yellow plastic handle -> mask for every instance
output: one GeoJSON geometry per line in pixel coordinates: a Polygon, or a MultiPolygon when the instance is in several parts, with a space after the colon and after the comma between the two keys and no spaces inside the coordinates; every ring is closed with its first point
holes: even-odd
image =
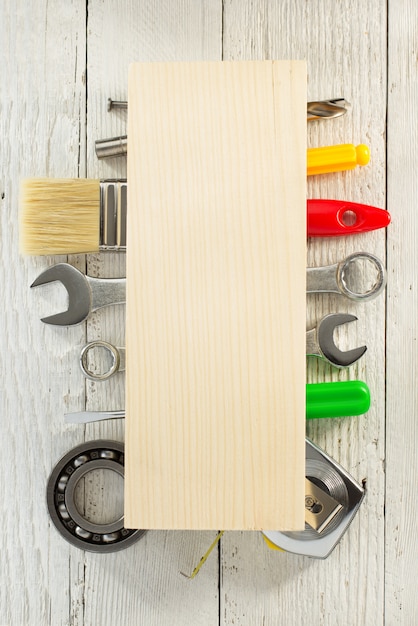
{"type": "Polygon", "coordinates": [[[355,146],[352,144],[343,144],[339,145],[308,149],[307,154],[307,175],[314,175],[354,169],[358,165],[366,165],[370,159],[370,150],[366,145],[362,144],[355,146]]]}

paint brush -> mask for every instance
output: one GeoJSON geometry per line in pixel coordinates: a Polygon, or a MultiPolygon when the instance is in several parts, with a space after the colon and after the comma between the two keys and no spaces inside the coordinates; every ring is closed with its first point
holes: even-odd
{"type": "MultiPolygon", "coordinates": [[[[20,216],[20,250],[23,255],[49,255],[89,253],[103,251],[126,251],[127,181],[104,181],[85,179],[29,179],[22,182],[20,216]]],[[[390,222],[390,215],[386,210],[362,204],[337,200],[307,199],[307,235],[311,237],[329,237],[356,234],[386,227],[390,222]]]]}
{"type": "Polygon", "coordinates": [[[126,228],[127,184],[125,180],[111,180],[103,181],[92,179],[54,179],[40,178],[22,180],[20,192],[20,212],[19,216],[20,250],[22,254],[41,255],[74,254],[96,252],[100,250],[124,250],[126,245],[126,228]]]}

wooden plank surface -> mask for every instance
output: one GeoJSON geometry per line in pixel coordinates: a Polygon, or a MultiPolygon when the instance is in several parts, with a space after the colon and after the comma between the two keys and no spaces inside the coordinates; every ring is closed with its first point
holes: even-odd
{"type": "MultiPolygon", "coordinates": [[[[99,626],[253,624],[296,626],[306,623],[358,626],[365,624],[415,624],[417,610],[415,583],[417,575],[414,480],[418,468],[414,451],[417,359],[415,344],[416,157],[415,60],[417,14],[415,0],[389,0],[388,20],[384,0],[308,3],[301,0],[149,1],[91,0],[87,2],[51,3],[41,0],[31,4],[7,0],[0,4],[2,80],[0,87],[1,161],[1,218],[3,315],[0,327],[0,369],[2,376],[0,486],[3,526],[1,538],[0,625],[44,625],[99,626]],[[337,332],[343,348],[367,342],[368,352],[352,370],[337,373],[321,362],[308,361],[308,381],[360,378],[367,382],[372,392],[372,408],[365,417],[309,422],[306,433],[359,480],[366,479],[367,497],[344,538],[326,562],[268,551],[259,533],[228,532],[192,582],[178,572],[190,573],[214,537],[214,532],[153,531],[129,550],[103,556],[82,552],[68,545],[50,524],[44,498],[47,477],[58,458],[79,442],[100,437],[124,440],[123,419],[80,427],[63,424],[64,410],[122,408],[125,399],[123,375],[107,383],[84,383],[77,365],[78,353],[86,338],[85,328],[53,329],[40,326],[39,317],[60,309],[66,297],[57,285],[31,291],[27,288],[39,272],[57,259],[22,259],[18,257],[17,207],[18,181],[21,176],[126,176],[125,159],[96,160],[93,141],[127,132],[125,111],[106,112],[106,98],[127,99],[127,66],[132,61],[220,60],[227,59],[307,58],[309,99],[345,96],[353,105],[348,115],[332,122],[319,122],[308,126],[308,144],[312,146],[348,141],[369,143],[372,155],[370,166],[354,172],[308,179],[308,197],[337,197],[384,206],[386,183],[385,150],[388,136],[388,206],[394,220],[387,232],[389,278],[387,332],[383,297],[362,307],[331,297],[309,297],[307,305],[307,328],[330,310],[356,313],[359,322],[337,332]],[[389,49],[389,82],[386,76],[387,45],[389,49]],[[387,434],[385,430],[385,391],[387,395],[387,434]]],[[[313,265],[333,262],[350,252],[366,248],[384,259],[387,240],[382,232],[339,240],[308,241],[308,262],[313,265]]],[[[89,321],[86,336],[120,342],[124,340],[124,308],[103,310],[89,321]]],[[[90,273],[103,276],[124,275],[126,258],[112,254],[86,257],[90,273]]],[[[116,497],[98,485],[85,495],[87,508],[96,513],[116,497]]],[[[84,268],[84,257],[70,259],[84,268]]]]}
{"type": "Polygon", "coordinates": [[[81,373],[73,365],[73,346],[83,341],[85,331],[82,326],[68,330],[46,328],[40,321],[40,317],[59,310],[65,301],[64,292],[53,285],[31,292],[28,287],[45,266],[46,259],[21,259],[18,253],[18,199],[20,178],[36,175],[73,177],[85,175],[85,65],[86,43],[83,35],[86,16],[85,7],[67,4],[58,13],[46,2],[35,3],[29,14],[27,2],[3,2],[0,11],[4,34],[0,42],[1,75],[0,100],[1,147],[1,250],[2,318],[0,334],[1,410],[1,437],[3,453],[0,465],[1,516],[4,524],[0,539],[2,560],[0,592],[0,624],[18,626],[29,624],[68,624],[70,615],[82,616],[83,590],[79,583],[83,568],[79,556],[55,531],[48,521],[45,503],[46,482],[53,465],[66,451],[78,443],[81,433],[64,427],[63,410],[74,410],[85,399],[81,373]]]}
{"type": "Polygon", "coordinates": [[[418,123],[416,104],[418,96],[417,52],[418,30],[418,8],[416,4],[403,1],[389,5],[388,99],[388,205],[396,218],[388,235],[388,252],[387,369],[386,505],[386,547],[385,612],[387,624],[402,624],[416,621],[418,616],[417,585],[418,541],[415,529],[418,512],[418,502],[416,497],[418,432],[416,416],[417,402],[417,360],[418,304],[416,271],[418,259],[417,203],[418,199],[418,185],[417,181],[418,153],[416,138],[418,123]]]}
{"type": "Polygon", "coordinates": [[[305,318],[306,280],[306,68],[303,62],[266,62],[132,64],[129,75],[127,297],[126,344],[127,348],[125,517],[129,527],[187,529],[300,529],[304,527],[305,318]]]}

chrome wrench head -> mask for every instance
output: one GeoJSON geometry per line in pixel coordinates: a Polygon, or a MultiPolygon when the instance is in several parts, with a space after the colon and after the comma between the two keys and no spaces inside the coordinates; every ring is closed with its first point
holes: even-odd
{"type": "Polygon", "coordinates": [[[335,344],[333,336],[335,327],[358,320],[356,316],[349,314],[343,314],[331,314],[324,317],[319,324],[317,330],[318,345],[323,355],[329,362],[337,367],[348,367],[354,363],[363,356],[368,347],[363,346],[347,351],[341,351],[335,344]]]}
{"type": "Polygon", "coordinates": [[[350,299],[363,302],[371,300],[378,296],[385,288],[387,279],[386,271],[381,261],[373,254],[366,252],[358,252],[350,255],[344,260],[337,264],[337,270],[336,279],[340,293],[350,299]],[[368,291],[358,292],[349,287],[347,277],[351,267],[356,264],[360,263],[365,261],[375,268],[376,274],[375,282],[368,291]]]}
{"type": "Polygon", "coordinates": [[[105,341],[99,340],[95,340],[85,345],[81,351],[79,361],[81,369],[85,377],[93,381],[103,381],[108,379],[116,373],[116,372],[125,370],[125,347],[117,347],[105,341]],[[98,372],[91,370],[89,366],[89,352],[95,348],[104,350],[111,357],[112,361],[111,366],[106,371],[98,372]]]}
{"type": "Polygon", "coordinates": [[[382,292],[386,285],[386,271],[381,261],[375,256],[367,252],[359,252],[351,255],[342,261],[332,265],[321,267],[307,268],[306,276],[307,280],[306,289],[308,293],[335,293],[343,295],[352,300],[365,302],[374,298],[382,292]],[[365,291],[358,292],[350,286],[350,276],[355,270],[360,276],[363,272],[362,265],[365,261],[376,270],[376,277],[373,285],[365,291]]]}
{"type": "Polygon", "coordinates": [[[69,299],[69,303],[67,311],[43,318],[42,321],[48,324],[64,326],[78,324],[84,321],[88,316],[91,311],[92,305],[92,296],[89,282],[83,273],[71,265],[66,263],[59,263],[47,269],[39,275],[37,279],[32,283],[31,287],[48,284],[57,281],[61,282],[68,292],[69,299]]]}

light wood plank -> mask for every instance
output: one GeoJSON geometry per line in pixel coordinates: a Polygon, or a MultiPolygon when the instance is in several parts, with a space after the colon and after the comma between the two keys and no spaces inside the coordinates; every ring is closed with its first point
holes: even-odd
{"type": "Polygon", "coordinates": [[[418,124],[416,104],[418,99],[417,45],[418,37],[418,5],[413,1],[389,2],[388,129],[388,207],[394,215],[393,225],[388,234],[388,267],[390,280],[388,286],[387,343],[387,367],[386,510],[386,560],[385,615],[387,624],[411,624],[416,622],[418,613],[416,595],[418,571],[418,543],[416,529],[418,506],[416,491],[418,466],[417,457],[418,432],[417,427],[417,379],[418,371],[417,334],[418,330],[417,315],[418,308],[417,281],[417,257],[418,243],[417,220],[418,185],[417,179],[418,151],[416,139],[418,124]]]}
{"type": "Polygon", "coordinates": [[[128,524],[147,528],[234,529],[280,528],[289,530],[303,527],[305,357],[304,359],[305,287],[306,76],[304,63],[275,62],[249,63],[136,64],[130,67],[129,106],[127,289],[127,430],[125,512],[128,524]]]}

